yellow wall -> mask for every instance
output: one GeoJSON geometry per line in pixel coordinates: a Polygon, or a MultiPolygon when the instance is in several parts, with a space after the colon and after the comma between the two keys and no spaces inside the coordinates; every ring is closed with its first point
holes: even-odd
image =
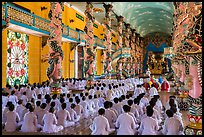
{"type": "MultiPolygon", "coordinates": [[[[40,72],[41,70],[40,75],[41,73],[40,78],[40,82],[42,82],[48,80],[48,78],[46,74],[46,71],[49,65],[47,61],[45,62],[41,62],[41,68],[40,72]]],[[[49,46],[47,45],[42,48],[41,46],[41,59],[43,55],[49,55],[49,46]]]]}
{"type": "Polygon", "coordinates": [[[70,47],[69,43],[65,42],[63,42],[62,47],[63,52],[64,54],[64,58],[62,62],[62,70],[63,74],[62,72],[63,78],[69,78],[69,62],[70,64],[69,59],[70,47]]]}
{"type": "Polygon", "coordinates": [[[97,75],[101,75],[103,72],[103,63],[101,63],[101,59],[102,55],[101,57],[102,50],[101,49],[97,49],[96,58],[96,67],[97,75]]]}
{"type": "Polygon", "coordinates": [[[6,68],[7,60],[7,30],[6,28],[3,32],[2,30],[2,87],[5,87],[6,85],[6,73],[7,75],[6,71],[7,67],[6,68]]]}
{"type": "MultiPolygon", "coordinates": [[[[74,62],[70,62],[70,71],[69,69],[70,74],[70,78],[74,78],[75,77],[74,72],[74,67],[75,69],[74,62]]],[[[71,52],[70,50],[70,60],[74,60],[75,59],[74,56],[75,49],[74,48],[71,52]]]]}
{"type": "Polygon", "coordinates": [[[33,84],[34,83],[36,82],[37,84],[40,80],[40,69],[41,61],[40,63],[41,55],[41,48],[40,48],[41,42],[41,40],[42,42],[41,37],[33,36],[34,35],[29,35],[29,41],[28,62],[28,71],[29,83],[33,84]]]}

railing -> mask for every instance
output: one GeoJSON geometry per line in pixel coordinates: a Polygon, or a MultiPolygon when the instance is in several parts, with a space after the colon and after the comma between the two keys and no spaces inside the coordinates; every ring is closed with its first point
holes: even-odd
{"type": "Polygon", "coordinates": [[[35,18],[35,22],[34,23],[35,27],[49,32],[50,30],[50,21],[48,20],[46,20],[40,17],[36,16],[34,16],[35,18]]]}
{"type": "Polygon", "coordinates": [[[6,7],[2,6],[2,20],[5,20],[5,8],[6,7]]]}
{"type": "MultiPolygon", "coordinates": [[[[28,12],[11,4],[7,3],[6,2],[3,6],[2,4],[2,19],[4,20],[8,17],[9,19],[15,23],[20,23],[22,24],[17,24],[27,28],[29,26],[31,30],[32,29],[36,31],[40,31],[41,33],[45,33],[49,35],[50,29],[50,20],[47,20],[34,14],[28,12]],[[44,31],[41,31],[42,30],[44,31]]],[[[85,41],[85,33],[80,31],[80,32],[77,31],[73,29],[68,26],[62,25],[62,27],[63,33],[62,31],[63,37],[70,38],[72,38],[76,40],[76,41],[83,40],[85,41]]],[[[117,57],[120,54],[130,54],[130,50],[128,49],[119,49],[121,50],[117,50],[114,54],[113,52],[113,58],[117,57]]],[[[98,38],[94,38],[94,41],[95,45],[103,48],[107,48],[106,47],[103,40],[98,38]]],[[[112,49],[115,50],[116,45],[114,45],[113,44],[112,49]]]]}

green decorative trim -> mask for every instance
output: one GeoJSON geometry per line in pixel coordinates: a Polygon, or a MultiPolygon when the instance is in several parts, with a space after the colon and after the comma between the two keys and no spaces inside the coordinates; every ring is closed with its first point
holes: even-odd
{"type": "Polygon", "coordinates": [[[84,21],[84,17],[82,16],[77,13],[76,12],[76,17],[81,20],[84,21]]]}
{"type": "Polygon", "coordinates": [[[93,26],[98,29],[98,25],[94,23],[93,26]]]}

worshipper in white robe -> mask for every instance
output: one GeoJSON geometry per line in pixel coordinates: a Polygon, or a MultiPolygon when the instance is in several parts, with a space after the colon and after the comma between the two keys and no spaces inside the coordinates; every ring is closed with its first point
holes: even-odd
{"type": "Polygon", "coordinates": [[[182,125],[183,129],[184,128],[184,124],[182,119],[182,115],[179,111],[178,113],[176,106],[172,106],[170,109],[173,113],[173,117],[179,120],[182,125]]]}
{"type": "Polygon", "coordinates": [[[139,135],[158,135],[158,132],[159,128],[158,124],[154,118],[152,118],[153,113],[154,111],[151,106],[147,106],[146,113],[147,117],[146,117],[141,120],[141,124],[139,130],[139,135]]]}
{"type": "Polygon", "coordinates": [[[37,114],[38,112],[39,110],[40,112],[41,107],[40,109],[41,101],[36,101],[36,103],[34,113],[37,114]]]}
{"type": "Polygon", "coordinates": [[[115,126],[116,126],[117,129],[118,127],[117,131],[117,135],[133,135],[137,132],[136,127],[137,129],[137,126],[132,116],[129,114],[131,107],[127,105],[124,105],[123,107],[124,113],[120,114],[117,119],[116,122],[115,126]]]}
{"type": "Polygon", "coordinates": [[[154,86],[154,84],[152,84],[150,89],[149,92],[149,96],[152,97],[155,95],[158,95],[158,91],[157,90],[154,86]]]}
{"type": "Polygon", "coordinates": [[[23,101],[23,105],[25,106],[28,101],[28,98],[26,94],[28,93],[24,92],[23,91],[23,96],[22,94],[21,98],[23,101]]]}
{"type": "Polygon", "coordinates": [[[7,102],[9,101],[8,95],[9,95],[7,92],[3,92],[2,95],[2,108],[6,107],[7,102]]]}
{"type": "Polygon", "coordinates": [[[18,99],[16,95],[15,94],[15,90],[13,90],[12,89],[11,94],[9,97],[9,101],[11,101],[14,106],[16,106],[18,101],[18,99]]]}
{"type": "Polygon", "coordinates": [[[20,118],[17,112],[14,111],[15,107],[12,103],[11,105],[10,103],[9,110],[6,114],[6,119],[5,126],[4,130],[7,132],[15,132],[16,130],[20,125],[18,122],[20,121],[20,118]]]}
{"type": "Polygon", "coordinates": [[[19,122],[23,121],[23,112],[26,108],[27,107],[23,106],[22,102],[23,104],[23,100],[20,100],[19,99],[18,104],[16,107],[16,111],[18,114],[20,118],[19,122]]]}
{"type": "Polygon", "coordinates": [[[141,94],[141,100],[140,100],[144,105],[144,107],[148,106],[149,102],[147,95],[148,94],[142,93],[141,94]]]}
{"type": "Polygon", "coordinates": [[[151,107],[152,107],[154,112],[153,111],[153,116],[151,117],[155,118],[155,119],[158,123],[158,125],[160,125],[162,121],[162,119],[161,115],[157,109],[155,108],[156,102],[156,101],[153,97],[149,103],[151,107]]]}
{"type": "Polygon", "coordinates": [[[19,131],[24,132],[37,132],[37,117],[35,113],[34,112],[34,108],[31,106],[30,105],[29,112],[26,113],[23,120],[21,128],[21,130],[19,131]]]}
{"type": "Polygon", "coordinates": [[[127,104],[131,107],[130,112],[134,114],[134,116],[136,119],[136,121],[135,119],[136,123],[140,123],[140,119],[138,110],[133,106],[133,100],[129,99],[131,100],[128,100],[127,104]]]}
{"type": "Polygon", "coordinates": [[[68,111],[64,108],[66,108],[66,103],[62,103],[61,107],[63,108],[56,113],[56,117],[58,121],[57,125],[59,125],[57,126],[61,125],[65,128],[71,126],[72,126],[76,123],[72,121],[71,122],[71,117],[69,111],[68,111]]]}
{"type": "Polygon", "coordinates": [[[168,116],[165,120],[163,127],[162,132],[164,135],[184,135],[184,129],[182,124],[177,118],[173,117],[173,112],[171,110],[167,110],[166,113],[167,117],[168,116]]]}
{"type": "Polygon", "coordinates": [[[178,107],[178,103],[175,96],[169,96],[169,99],[166,103],[165,108],[166,110],[171,109],[169,108],[175,104],[179,113],[180,109],[178,107]]]}
{"type": "Polygon", "coordinates": [[[143,91],[140,85],[137,85],[137,87],[134,92],[134,97],[140,96],[138,95],[144,92],[143,91]]]}
{"type": "Polygon", "coordinates": [[[91,135],[108,135],[115,131],[115,129],[111,129],[107,118],[104,116],[105,112],[105,109],[101,108],[98,110],[98,114],[99,114],[98,116],[94,118],[93,122],[90,126],[91,131],[92,131],[91,135]]]}
{"type": "Polygon", "coordinates": [[[81,120],[83,117],[84,109],[82,105],[80,103],[80,99],[76,99],[76,107],[74,109],[78,116],[79,114],[81,120]]]}
{"type": "Polygon", "coordinates": [[[88,104],[86,100],[86,97],[84,95],[82,98],[82,102],[80,102],[80,106],[81,104],[83,108],[83,113],[82,117],[84,118],[88,118],[89,115],[88,104]]]}
{"type": "Polygon", "coordinates": [[[52,98],[51,102],[55,102],[55,109],[57,112],[60,108],[61,103],[60,102],[58,98],[57,99],[57,94],[54,94],[52,97],[52,98]]]}
{"type": "Polygon", "coordinates": [[[113,94],[114,94],[111,86],[109,86],[109,90],[107,90],[107,94],[106,99],[107,101],[111,101],[113,98],[113,94]]]}
{"type": "Polygon", "coordinates": [[[68,110],[70,114],[71,118],[71,121],[75,122],[75,123],[79,121],[80,119],[80,115],[77,115],[77,114],[74,109],[76,106],[73,102],[71,105],[71,109],[68,110]]]}
{"type": "Polygon", "coordinates": [[[89,91],[89,95],[92,95],[93,96],[95,91],[94,86],[91,86],[90,90],[89,91]]]}
{"type": "Polygon", "coordinates": [[[134,101],[133,108],[134,106],[137,110],[139,114],[139,119],[141,122],[141,118],[144,114],[144,110],[143,109],[139,104],[140,103],[140,99],[139,98],[135,98],[134,101]]]}
{"type": "Polygon", "coordinates": [[[105,101],[104,104],[105,111],[105,115],[104,115],[108,120],[110,127],[111,128],[115,128],[115,125],[114,125],[116,121],[117,117],[117,116],[114,111],[110,109],[110,105],[109,101],[105,101]]]}
{"type": "Polygon", "coordinates": [[[105,99],[99,95],[98,97],[99,103],[99,107],[103,107],[103,105],[105,101],[105,99]]]}
{"type": "MultiPolygon", "coordinates": [[[[95,112],[98,112],[99,108],[99,99],[98,99],[96,94],[95,93],[93,101],[94,103],[95,109],[94,107],[95,112]]],[[[100,96],[100,95],[101,94],[97,95],[100,96]]]]}
{"type": "Polygon", "coordinates": [[[47,113],[43,116],[43,120],[42,118],[44,124],[42,130],[42,132],[49,133],[55,133],[60,131],[64,129],[62,125],[58,126],[57,125],[57,119],[54,113],[55,110],[52,106],[49,111],[49,113],[47,113]]]}
{"type": "Polygon", "coordinates": [[[94,111],[95,105],[92,99],[92,95],[89,95],[88,98],[87,103],[89,114],[89,115],[93,115],[94,111]]]}
{"type": "Polygon", "coordinates": [[[46,108],[47,104],[46,103],[42,103],[40,106],[40,110],[36,112],[37,120],[38,124],[37,127],[39,128],[43,128],[43,120],[42,120],[44,115],[48,113],[48,109],[47,111],[46,108]]]}
{"type": "Polygon", "coordinates": [[[160,113],[164,113],[163,110],[163,106],[161,100],[159,98],[161,97],[158,95],[154,95],[154,99],[155,97],[157,101],[155,106],[160,113]]]}
{"type": "Polygon", "coordinates": [[[6,105],[7,106],[3,108],[2,113],[2,125],[4,125],[7,119],[6,120],[7,116],[7,112],[9,112],[9,106],[13,103],[10,101],[8,101],[6,105]]]}

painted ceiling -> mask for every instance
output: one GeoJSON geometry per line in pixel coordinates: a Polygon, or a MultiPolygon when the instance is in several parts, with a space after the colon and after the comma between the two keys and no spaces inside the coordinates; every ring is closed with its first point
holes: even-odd
{"type": "MultiPolygon", "coordinates": [[[[146,35],[153,32],[163,32],[168,34],[171,35],[173,27],[173,19],[174,7],[173,2],[97,2],[93,2],[94,7],[100,8],[104,8],[102,3],[111,4],[113,5],[112,11],[119,16],[120,15],[124,17],[124,22],[130,24],[132,29],[136,29],[136,32],[140,34],[140,36],[144,37],[146,35]]],[[[84,2],[68,2],[79,9],[83,12],[85,11],[85,7],[86,3],[84,2]]],[[[103,23],[104,23],[105,12],[101,13],[95,13],[94,16],[98,22],[103,23]]],[[[116,29],[117,21],[117,19],[116,19],[111,22],[113,30],[114,29],[116,29]]],[[[112,18],[115,18],[115,14],[111,13],[112,18]]]]}
{"type": "Polygon", "coordinates": [[[168,34],[170,34],[172,33],[173,25],[173,17],[174,7],[173,2],[113,2],[111,3],[113,6],[113,10],[117,15],[121,15],[124,17],[124,21],[127,23],[131,24],[131,28],[135,28],[136,30],[142,37],[149,33],[156,32],[164,32],[168,34]]]}

